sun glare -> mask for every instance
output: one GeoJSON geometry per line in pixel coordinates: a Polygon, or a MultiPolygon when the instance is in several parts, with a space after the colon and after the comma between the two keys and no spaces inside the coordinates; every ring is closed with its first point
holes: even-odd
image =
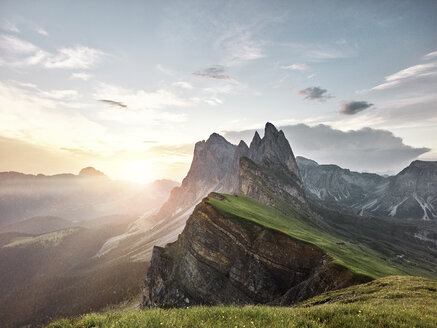
{"type": "Polygon", "coordinates": [[[137,183],[142,183],[142,184],[150,182],[154,180],[154,174],[151,163],[145,160],[140,160],[142,161],[137,161],[126,164],[124,169],[124,173],[125,179],[137,183]]]}

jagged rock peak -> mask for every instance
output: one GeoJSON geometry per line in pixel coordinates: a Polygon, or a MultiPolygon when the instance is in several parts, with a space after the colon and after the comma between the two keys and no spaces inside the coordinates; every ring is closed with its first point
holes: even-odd
{"type": "Polygon", "coordinates": [[[238,149],[245,149],[249,150],[249,148],[246,143],[242,140],[241,140],[238,145],[237,148],[238,149]]]}
{"type": "Polygon", "coordinates": [[[257,131],[256,131],[250,145],[250,148],[251,150],[256,149],[260,146],[261,142],[261,139],[257,131]]]}
{"type": "Polygon", "coordinates": [[[206,142],[209,143],[216,143],[214,144],[220,143],[224,143],[229,144],[229,142],[222,136],[217,133],[212,133],[209,138],[208,138],[206,142]]]}
{"type": "Polygon", "coordinates": [[[275,126],[272,123],[268,122],[267,122],[265,126],[265,133],[264,138],[274,137],[277,138],[279,133],[275,126]]]}

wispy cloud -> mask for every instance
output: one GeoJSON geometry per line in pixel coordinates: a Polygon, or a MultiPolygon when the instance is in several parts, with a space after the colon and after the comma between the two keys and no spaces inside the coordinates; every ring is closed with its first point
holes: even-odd
{"type": "Polygon", "coordinates": [[[90,74],[81,72],[79,73],[72,73],[71,78],[74,79],[78,79],[86,81],[90,79],[93,76],[90,74]]]}
{"type": "Polygon", "coordinates": [[[126,107],[128,106],[122,103],[122,102],[106,99],[100,99],[97,101],[104,103],[105,103],[111,106],[120,107],[124,109],[128,108],[126,107]]]}
{"type": "Polygon", "coordinates": [[[430,53],[429,53],[424,56],[423,59],[427,60],[437,58],[437,51],[435,51],[430,53]]]}
{"type": "Polygon", "coordinates": [[[48,33],[44,28],[40,27],[36,27],[35,30],[38,34],[45,36],[48,36],[48,33]]]}
{"type": "Polygon", "coordinates": [[[140,89],[132,90],[134,89],[128,89],[113,85],[102,83],[100,83],[95,90],[94,97],[97,99],[117,99],[117,101],[121,102],[133,110],[150,109],[159,109],[167,107],[184,107],[194,104],[191,100],[180,96],[167,89],[159,89],[151,92],[140,89]]]}
{"type": "Polygon", "coordinates": [[[102,59],[105,53],[99,50],[80,45],[72,47],[66,47],[60,48],[54,53],[49,52],[42,49],[32,43],[14,36],[4,34],[0,36],[0,48],[2,51],[2,55],[0,55],[0,65],[6,66],[25,67],[38,65],[46,68],[71,69],[89,69],[102,59]]]}
{"type": "Polygon", "coordinates": [[[346,58],[356,56],[356,48],[352,46],[345,40],[339,40],[342,42],[320,43],[286,43],[280,44],[289,49],[294,53],[299,56],[302,60],[312,62],[321,62],[331,60],[346,58]]]}
{"type": "Polygon", "coordinates": [[[309,68],[306,64],[302,63],[298,63],[294,64],[286,66],[281,66],[282,69],[294,70],[301,71],[305,71],[309,69],[309,68]]]}
{"type": "Polygon", "coordinates": [[[371,107],[374,104],[369,103],[366,101],[353,101],[342,104],[341,108],[340,113],[346,115],[354,115],[371,107]]]}
{"type": "Polygon", "coordinates": [[[193,89],[193,87],[190,83],[183,81],[178,81],[180,82],[175,82],[171,85],[178,87],[178,88],[187,89],[193,89]]]}
{"type": "Polygon", "coordinates": [[[6,31],[14,33],[20,33],[20,31],[17,25],[18,24],[13,23],[10,21],[7,20],[2,23],[1,28],[6,31]]]}
{"type": "MultiPolygon", "coordinates": [[[[21,85],[18,83],[7,82],[9,83],[0,82],[0,115],[2,118],[0,121],[0,128],[2,135],[39,144],[45,146],[66,147],[77,147],[81,142],[92,143],[90,140],[104,139],[105,130],[101,125],[91,121],[78,112],[73,110],[75,106],[69,106],[70,102],[78,97],[78,93],[73,90],[43,90],[33,85],[21,85]]],[[[94,143],[93,147],[99,148],[106,147],[102,144],[94,143]]]]}
{"type": "Polygon", "coordinates": [[[78,69],[88,69],[95,65],[105,54],[102,51],[84,46],[74,46],[76,47],[64,48],[60,48],[57,53],[50,56],[48,58],[44,64],[44,66],[48,68],[78,69]]]}
{"type": "MultiPolygon", "coordinates": [[[[374,87],[370,90],[384,90],[391,89],[399,87],[421,80],[428,78],[437,77],[437,61],[433,61],[420,64],[414,65],[399,71],[384,78],[385,82],[374,87]]],[[[424,59],[432,59],[437,58],[437,52],[433,52],[424,56],[424,59]]]]}
{"type": "Polygon", "coordinates": [[[224,34],[219,37],[214,46],[222,55],[221,63],[225,66],[229,67],[234,66],[241,65],[254,60],[266,57],[263,47],[263,42],[254,38],[254,28],[249,26],[242,26],[234,26],[228,29],[224,34]]]}
{"type": "Polygon", "coordinates": [[[214,65],[216,66],[212,66],[193,72],[193,75],[198,77],[214,79],[220,80],[235,81],[231,76],[227,74],[225,67],[224,67],[220,65],[214,65]]]}
{"type": "Polygon", "coordinates": [[[168,68],[167,68],[160,64],[157,64],[156,67],[156,69],[162,73],[166,74],[164,75],[172,76],[176,75],[176,72],[168,68]]]}
{"type": "Polygon", "coordinates": [[[305,89],[298,91],[298,94],[304,97],[304,99],[310,100],[325,101],[328,99],[333,97],[333,96],[327,93],[327,90],[320,87],[314,86],[316,87],[309,87],[305,89]]]}

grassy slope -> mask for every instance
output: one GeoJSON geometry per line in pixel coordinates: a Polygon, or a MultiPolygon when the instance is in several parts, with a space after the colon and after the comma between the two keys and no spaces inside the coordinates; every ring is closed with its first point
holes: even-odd
{"type": "Polygon", "coordinates": [[[237,220],[241,218],[252,221],[265,227],[281,231],[294,238],[308,242],[317,245],[327,253],[333,257],[335,263],[347,268],[355,273],[367,276],[371,278],[376,278],[391,275],[407,274],[401,266],[396,267],[391,263],[389,264],[383,260],[381,255],[367,246],[354,241],[345,240],[328,233],[312,224],[293,215],[285,215],[280,211],[246,196],[221,195],[228,201],[222,201],[212,198],[209,199],[209,203],[215,207],[220,212],[231,219],[237,220]],[[336,244],[340,242],[345,242],[345,246],[336,244]]]}
{"type": "Polygon", "coordinates": [[[121,312],[110,312],[99,314],[92,313],[73,320],[64,319],[51,324],[50,328],[72,327],[76,328],[95,327],[193,327],[211,328],[216,327],[332,327],[437,327],[437,281],[417,277],[401,276],[393,276],[379,279],[366,284],[351,287],[320,295],[294,307],[278,307],[256,306],[233,307],[229,306],[207,307],[203,306],[183,309],[157,309],[137,310],[121,312]]]}

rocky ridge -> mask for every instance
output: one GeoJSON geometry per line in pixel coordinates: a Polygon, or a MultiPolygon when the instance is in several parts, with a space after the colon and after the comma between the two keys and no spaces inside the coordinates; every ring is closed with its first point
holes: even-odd
{"type": "Polygon", "coordinates": [[[185,229],[176,242],[169,244],[164,248],[154,247],[151,264],[147,274],[143,299],[143,306],[183,306],[204,304],[208,305],[227,304],[264,304],[289,305],[328,290],[345,287],[358,282],[349,272],[330,265],[331,259],[324,252],[314,245],[292,238],[281,232],[263,227],[257,224],[240,221],[236,218],[230,219],[219,212],[208,202],[209,198],[222,199],[219,194],[209,194],[196,208],[188,220],[185,229]]]}

